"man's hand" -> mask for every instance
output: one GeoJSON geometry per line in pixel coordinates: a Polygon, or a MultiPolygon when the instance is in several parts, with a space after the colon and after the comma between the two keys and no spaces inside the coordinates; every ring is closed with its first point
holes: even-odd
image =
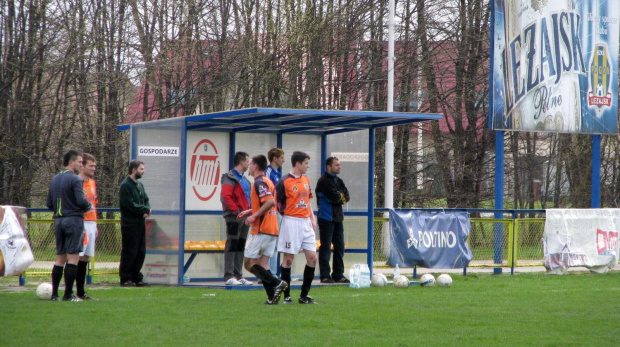
{"type": "Polygon", "coordinates": [[[251,214],[252,211],[249,209],[244,211],[243,211],[238,214],[236,218],[237,220],[241,220],[242,219],[246,216],[250,214],[251,214]]]}
{"type": "Polygon", "coordinates": [[[250,215],[245,221],[245,225],[250,225],[255,221],[257,217],[253,216],[255,215],[250,215]]]}

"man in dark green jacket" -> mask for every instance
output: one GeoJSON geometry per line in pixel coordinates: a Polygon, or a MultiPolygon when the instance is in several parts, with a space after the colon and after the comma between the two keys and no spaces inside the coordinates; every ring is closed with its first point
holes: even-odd
{"type": "Polygon", "coordinates": [[[135,286],[146,286],[149,284],[144,282],[141,270],[146,254],[146,235],[145,219],[150,215],[151,211],[149,199],[141,182],[137,181],[144,175],[145,171],[143,162],[136,160],[132,160],[129,164],[129,175],[121,184],[119,192],[121,217],[122,248],[119,271],[120,281],[120,285],[124,287],[135,286]]]}

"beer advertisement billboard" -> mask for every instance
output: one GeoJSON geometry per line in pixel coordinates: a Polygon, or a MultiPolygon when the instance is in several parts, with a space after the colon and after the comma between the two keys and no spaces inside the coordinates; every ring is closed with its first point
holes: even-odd
{"type": "Polygon", "coordinates": [[[534,131],[565,133],[616,134],[618,129],[618,53],[620,0],[494,0],[494,46],[492,106],[493,110],[491,128],[497,130],[534,131]]]}

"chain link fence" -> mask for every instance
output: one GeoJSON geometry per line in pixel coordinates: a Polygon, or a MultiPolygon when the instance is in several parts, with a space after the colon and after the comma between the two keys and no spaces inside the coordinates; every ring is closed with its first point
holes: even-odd
{"type": "MultiPolygon", "coordinates": [[[[104,274],[114,274],[118,273],[118,265],[120,260],[121,248],[121,243],[120,220],[111,220],[101,219],[97,221],[98,235],[96,242],[95,257],[91,257],[91,275],[104,274]]],[[[54,230],[54,221],[50,219],[28,219],[28,238],[34,255],[35,261],[28,269],[24,275],[51,275],[51,270],[56,257],[54,230]]]]}

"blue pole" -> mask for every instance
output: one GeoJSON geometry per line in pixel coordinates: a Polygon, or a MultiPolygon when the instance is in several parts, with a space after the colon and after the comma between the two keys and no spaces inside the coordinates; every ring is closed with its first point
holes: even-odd
{"type": "Polygon", "coordinates": [[[375,173],[374,169],[375,157],[375,129],[371,128],[369,131],[369,143],[368,180],[368,207],[367,205],[368,210],[367,229],[368,233],[367,240],[367,261],[371,276],[373,273],[373,241],[374,219],[374,179],[375,173]]]}
{"type": "MultiPolygon", "coordinates": [[[[494,207],[496,210],[500,210],[504,208],[503,194],[504,188],[504,131],[495,131],[495,188],[494,193],[495,203],[494,207]]],[[[502,250],[503,228],[503,223],[494,223],[494,264],[502,264],[502,250]]],[[[502,267],[495,267],[493,274],[502,274],[502,267]]],[[[495,212],[495,219],[503,219],[503,213],[498,211],[499,212],[495,212]]]]}
{"type": "Polygon", "coordinates": [[[321,167],[320,176],[324,173],[326,169],[325,162],[327,158],[327,135],[323,134],[321,136],[321,167]]]}
{"type": "Polygon", "coordinates": [[[181,155],[179,172],[180,176],[179,212],[179,233],[178,237],[179,241],[178,258],[178,284],[182,285],[184,281],[185,273],[184,265],[185,259],[184,245],[185,241],[185,208],[186,190],[185,192],[186,184],[186,170],[187,148],[187,122],[182,122],[180,150],[181,155]]]}
{"type": "Polygon", "coordinates": [[[601,134],[594,134],[592,137],[592,165],[591,174],[592,178],[591,189],[591,208],[600,208],[600,179],[601,157],[601,134]]]}
{"type": "Polygon", "coordinates": [[[236,134],[235,132],[231,132],[229,136],[229,167],[228,171],[235,167],[234,166],[234,156],[236,148],[236,134]]]}
{"type": "MultiPolygon", "coordinates": [[[[503,209],[504,150],[504,131],[495,131],[495,189],[494,193],[495,201],[494,209],[503,209]]],[[[495,0],[490,1],[491,18],[490,29],[490,57],[491,67],[489,75],[489,92],[488,125],[490,129],[493,129],[494,106],[493,93],[494,86],[493,79],[493,72],[494,51],[495,47],[494,40],[495,13],[494,6],[495,0]]],[[[494,263],[501,263],[503,226],[500,222],[494,225],[494,263]]],[[[502,219],[504,215],[500,212],[495,212],[495,219],[502,219]]],[[[502,267],[494,268],[494,274],[502,274],[502,267]]]]}

